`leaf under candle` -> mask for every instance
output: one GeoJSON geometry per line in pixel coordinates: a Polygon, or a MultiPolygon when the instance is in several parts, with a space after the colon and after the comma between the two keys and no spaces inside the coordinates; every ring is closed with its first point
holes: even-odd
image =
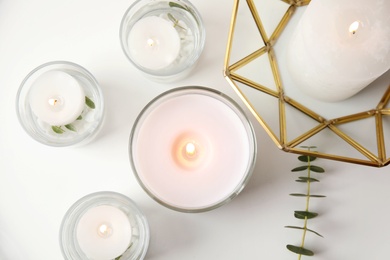
{"type": "Polygon", "coordinates": [[[85,100],[86,105],[92,109],[95,109],[95,105],[93,101],[89,98],[88,98],[86,95],[85,100]]]}
{"type": "Polygon", "coordinates": [[[52,129],[55,133],[60,134],[64,133],[65,131],[59,126],[51,126],[52,129]]]}

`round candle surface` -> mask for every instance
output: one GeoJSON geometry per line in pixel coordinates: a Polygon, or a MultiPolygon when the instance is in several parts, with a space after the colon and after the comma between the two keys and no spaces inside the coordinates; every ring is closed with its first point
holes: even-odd
{"type": "Polygon", "coordinates": [[[323,1],[319,0],[312,0],[302,17],[296,29],[289,45],[287,56],[287,64],[293,79],[302,90],[311,96],[324,101],[337,101],[345,99],[355,94],[376,79],[390,68],[390,17],[387,12],[390,8],[390,1],[376,0],[372,1],[358,0],[346,0],[342,1],[334,0],[323,1]]]}
{"type": "Polygon", "coordinates": [[[162,69],[169,66],[177,57],[179,53],[181,44],[180,43],[180,38],[178,33],[174,27],[173,23],[156,16],[149,16],[137,21],[132,28],[129,34],[128,42],[130,50],[130,54],[139,65],[147,69],[156,70],[162,69]]]}
{"type": "Polygon", "coordinates": [[[123,254],[127,249],[129,247],[132,235],[131,226],[128,218],[123,211],[113,206],[103,205],[89,209],[81,218],[77,226],[77,240],[82,250],[89,259],[102,260],[111,260],[123,254]]]}
{"type": "Polygon", "coordinates": [[[85,106],[85,95],[83,89],[75,78],[65,72],[59,71],[48,71],[37,78],[32,85],[30,90],[29,97],[30,105],[33,112],[37,117],[39,119],[53,126],[60,126],[69,124],[76,120],[82,112],[85,106]]]}
{"type": "Polygon", "coordinates": [[[237,114],[229,105],[214,97],[202,94],[192,93],[167,98],[151,106],[139,122],[132,143],[132,150],[133,162],[139,179],[152,196],[167,205],[180,209],[191,210],[211,207],[220,203],[241,188],[253,161],[253,141],[241,118],[237,114]]]}

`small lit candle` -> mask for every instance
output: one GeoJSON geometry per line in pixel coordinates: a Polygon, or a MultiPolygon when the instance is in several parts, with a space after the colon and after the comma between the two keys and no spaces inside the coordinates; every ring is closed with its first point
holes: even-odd
{"type": "Polygon", "coordinates": [[[80,199],[71,206],[66,213],[63,219],[60,230],[60,244],[62,253],[65,259],[83,259],[106,260],[121,259],[125,260],[136,259],[144,259],[148,248],[150,236],[149,227],[146,218],[133,201],[124,195],[115,192],[105,191],[90,194],[80,199]]]}
{"type": "Polygon", "coordinates": [[[390,9],[390,1],[343,0],[345,1],[331,0],[324,1],[318,0],[312,0],[302,17],[295,31],[288,48],[287,57],[287,64],[292,78],[298,87],[311,96],[320,100],[333,102],[342,100],[350,97],[358,92],[368,85],[390,68],[390,17],[387,13],[390,9]]]}
{"type": "Polygon", "coordinates": [[[85,106],[85,95],[83,89],[75,78],[65,72],[59,71],[48,71],[39,76],[33,83],[29,94],[29,98],[32,111],[37,118],[50,125],[57,126],[66,125],[76,120],[82,112],[85,106]]]}
{"type": "Polygon", "coordinates": [[[163,204],[174,209],[184,211],[201,211],[210,209],[222,204],[236,195],[243,187],[249,177],[254,164],[256,151],[255,140],[250,123],[238,108],[229,100],[212,91],[202,88],[182,88],[162,95],[149,105],[141,114],[133,129],[130,148],[132,165],[139,180],[149,194],[163,204]]]}
{"type": "Polygon", "coordinates": [[[131,226],[128,218],[123,211],[113,206],[105,205],[101,205],[90,209],[81,217],[77,227],[77,240],[81,249],[88,258],[88,259],[103,260],[111,260],[123,254],[126,250],[129,247],[132,235],[131,226]]]}
{"type": "Polygon", "coordinates": [[[129,41],[130,54],[139,65],[147,69],[156,70],[162,69],[169,66],[178,56],[180,49],[180,38],[178,33],[171,22],[156,16],[149,16],[137,21],[132,28],[129,34],[128,43],[129,41]]]}

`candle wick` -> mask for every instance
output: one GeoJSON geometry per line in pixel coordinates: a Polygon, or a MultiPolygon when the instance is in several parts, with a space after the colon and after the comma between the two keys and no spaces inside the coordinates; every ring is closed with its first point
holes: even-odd
{"type": "Polygon", "coordinates": [[[57,105],[58,101],[58,99],[52,98],[50,99],[48,100],[50,101],[48,101],[50,105],[55,106],[57,105]]]}

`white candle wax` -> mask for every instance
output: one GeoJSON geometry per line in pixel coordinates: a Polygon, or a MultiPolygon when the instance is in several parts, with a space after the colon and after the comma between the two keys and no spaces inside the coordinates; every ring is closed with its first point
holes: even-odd
{"type": "Polygon", "coordinates": [[[136,22],[129,33],[128,42],[130,50],[130,54],[139,65],[147,69],[156,70],[162,69],[169,66],[177,57],[179,53],[181,44],[180,43],[180,38],[178,33],[174,27],[173,23],[157,16],[148,16],[136,22]]]}
{"type": "Polygon", "coordinates": [[[129,247],[132,235],[131,226],[127,217],[123,211],[113,206],[103,205],[89,209],[81,218],[77,226],[77,240],[82,250],[89,259],[100,260],[111,260],[123,254],[127,249],[129,247]]]}
{"type": "Polygon", "coordinates": [[[75,78],[65,72],[59,71],[49,71],[44,73],[37,78],[32,85],[30,90],[29,97],[30,105],[33,112],[39,120],[41,120],[52,126],[62,126],[71,123],[77,119],[77,118],[82,112],[85,105],[85,95],[83,89],[75,78]]]}
{"type": "Polygon", "coordinates": [[[243,181],[246,177],[252,161],[251,149],[254,151],[246,128],[240,118],[233,109],[221,101],[210,96],[199,94],[188,94],[172,97],[155,106],[140,123],[132,145],[133,161],[139,178],[150,193],[161,201],[176,208],[192,210],[211,207],[223,201],[238,189],[240,190],[243,181]]]}
{"type": "Polygon", "coordinates": [[[287,64],[292,77],[297,86],[312,97],[326,101],[338,101],[348,98],[361,90],[390,68],[390,17],[387,13],[390,9],[390,1],[375,0],[371,1],[361,0],[329,0],[325,1],[317,0],[312,0],[302,17],[292,37],[287,54],[287,64]]]}

